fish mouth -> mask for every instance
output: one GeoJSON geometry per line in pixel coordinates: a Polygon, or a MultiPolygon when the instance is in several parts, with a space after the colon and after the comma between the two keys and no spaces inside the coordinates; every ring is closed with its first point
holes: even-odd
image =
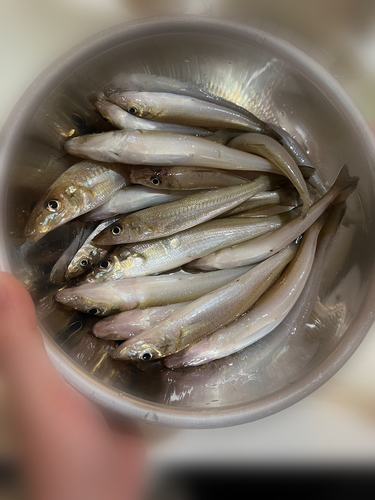
{"type": "Polygon", "coordinates": [[[121,104],[124,104],[122,96],[118,93],[113,93],[107,96],[108,101],[121,107],[121,104]]]}
{"type": "Polygon", "coordinates": [[[70,289],[58,291],[55,296],[55,300],[60,303],[66,306],[77,310],[83,312],[92,316],[104,316],[107,311],[107,307],[97,303],[93,300],[85,299],[70,289]]]}
{"type": "Polygon", "coordinates": [[[138,361],[139,359],[137,354],[134,350],[129,347],[121,345],[115,349],[111,354],[112,359],[126,361],[138,361]]]}
{"type": "Polygon", "coordinates": [[[35,223],[33,224],[28,224],[25,229],[24,234],[25,237],[28,238],[30,243],[33,244],[37,242],[50,232],[53,228],[48,227],[44,227],[42,232],[37,228],[35,228],[35,223]]]}
{"type": "Polygon", "coordinates": [[[70,154],[77,157],[79,152],[79,156],[82,156],[82,147],[85,141],[83,141],[81,137],[75,137],[65,142],[64,147],[65,151],[70,154]]]}
{"type": "Polygon", "coordinates": [[[109,107],[111,107],[111,103],[105,100],[97,100],[95,104],[96,108],[102,113],[102,115],[105,119],[109,119],[109,117],[107,113],[109,107]]]}
{"type": "MultiPolygon", "coordinates": [[[[93,244],[101,246],[108,245],[106,242],[108,238],[108,235],[97,235],[93,240],[93,244]]],[[[110,243],[109,244],[110,246],[110,243]]]]}

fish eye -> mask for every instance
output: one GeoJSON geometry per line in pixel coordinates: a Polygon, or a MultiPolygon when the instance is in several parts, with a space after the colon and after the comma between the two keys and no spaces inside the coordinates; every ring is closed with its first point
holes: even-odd
{"type": "Polygon", "coordinates": [[[151,180],[152,184],[156,186],[161,184],[161,182],[159,178],[155,177],[151,178],[151,180]]]}
{"type": "Polygon", "coordinates": [[[88,259],[82,259],[80,263],[81,267],[86,267],[90,264],[89,263],[88,259]]]}
{"type": "Polygon", "coordinates": [[[100,314],[100,310],[97,308],[92,308],[87,311],[87,312],[89,315],[96,316],[100,314]]]}
{"type": "Polygon", "coordinates": [[[100,264],[100,269],[104,269],[107,270],[111,267],[112,263],[112,261],[108,259],[107,260],[103,260],[100,264]]]}
{"type": "Polygon", "coordinates": [[[140,356],[141,360],[146,361],[150,361],[152,358],[152,353],[148,351],[144,351],[140,356]]]}
{"type": "Polygon", "coordinates": [[[129,108],[128,111],[130,114],[135,115],[137,113],[137,109],[136,108],[132,106],[132,107],[129,108]]]}
{"type": "Polygon", "coordinates": [[[46,205],[46,209],[50,211],[51,212],[56,212],[60,207],[60,202],[57,200],[49,200],[46,205]]]}
{"type": "Polygon", "coordinates": [[[120,226],[116,226],[114,227],[113,227],[111,231],[113,235],[117,236],[118,235],[122,232],[122,227],[120,226]]]}

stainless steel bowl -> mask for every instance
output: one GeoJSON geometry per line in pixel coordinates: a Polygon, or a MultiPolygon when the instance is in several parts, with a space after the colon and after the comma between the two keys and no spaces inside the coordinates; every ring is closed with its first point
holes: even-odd
{"type": "Polygon", "coordinates": [[[316,63],[287,43],[252,28],[217,20],[190,18],[158,19],[119,26],[91,38],[45,71],[26,93],[5,126],[1,138],[1,211],[0,244],[1,268],[12,272],[27,285],[37,304],[41,330],[51,359],[69,383],[96,402],[121,414],[175,427],[216,427],[234,425],[258,419],[288,407],[318,388],[340,368],[360,344],[373,320],[375,296],[374,263],[375,234],[374,143],[369,128],[341,87],[316,63]],[[58,229],[32,247],[22,239],[22,230],[32,206],[46,188],[74,159],[64,155],[62,146],[67,136],[101,129],[107,126],[93,110],[87,97],[90,92],[101,90],[120,71],[147,72],[192,82],[251,110],[262,119],[281,125],[307,147],[313,163],[327,181],[332,182],[341,166],[347,162],[352,173],[360,177],[359,189],[349,200],[347,215],[329,254],[316,308],[308,325],[281,338],[276,330],[269,338],[266,350],[250,348],[236,356],[198,368],[168,371],[159,364],[129,364],[112,361],[109,356],[112,347],[96,339],[89,333],[94,319],[57,306],[53,301],[54,288],[47,284],[52,264],[70,243],[72,226],[58,229]]]}

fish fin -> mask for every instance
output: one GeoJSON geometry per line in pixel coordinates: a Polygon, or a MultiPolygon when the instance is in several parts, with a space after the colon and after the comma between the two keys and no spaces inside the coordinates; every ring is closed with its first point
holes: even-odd
{"type": "Polygon", "coordinates": [[[348,166],[344,165],[341,169],[335,182],[333,187],[337,189],[339,193],[333,201],[333,204],[341,203],[347,199],[354,191],[357,187],[359,181],[359,177],[353,176],[350,175],[348,166]]]}

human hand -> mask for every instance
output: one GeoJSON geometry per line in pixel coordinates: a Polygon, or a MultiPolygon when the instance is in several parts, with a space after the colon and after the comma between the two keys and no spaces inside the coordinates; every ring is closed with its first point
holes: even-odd
{"type": "Polygon", "coordinates": [[[48,358],[41,335],[37,327],[37,320],[33,302],[29,294],[22,284],[9,274],[0,273],[0,373],[8,389],[20,444],[20,450],[26,483],[32,500],[137,500],[143,497],[143,482],[145,467],[145,447],[141,436],[135,432],[115,430],[110,427],[98,409],[66,383],[48,358]]]}

